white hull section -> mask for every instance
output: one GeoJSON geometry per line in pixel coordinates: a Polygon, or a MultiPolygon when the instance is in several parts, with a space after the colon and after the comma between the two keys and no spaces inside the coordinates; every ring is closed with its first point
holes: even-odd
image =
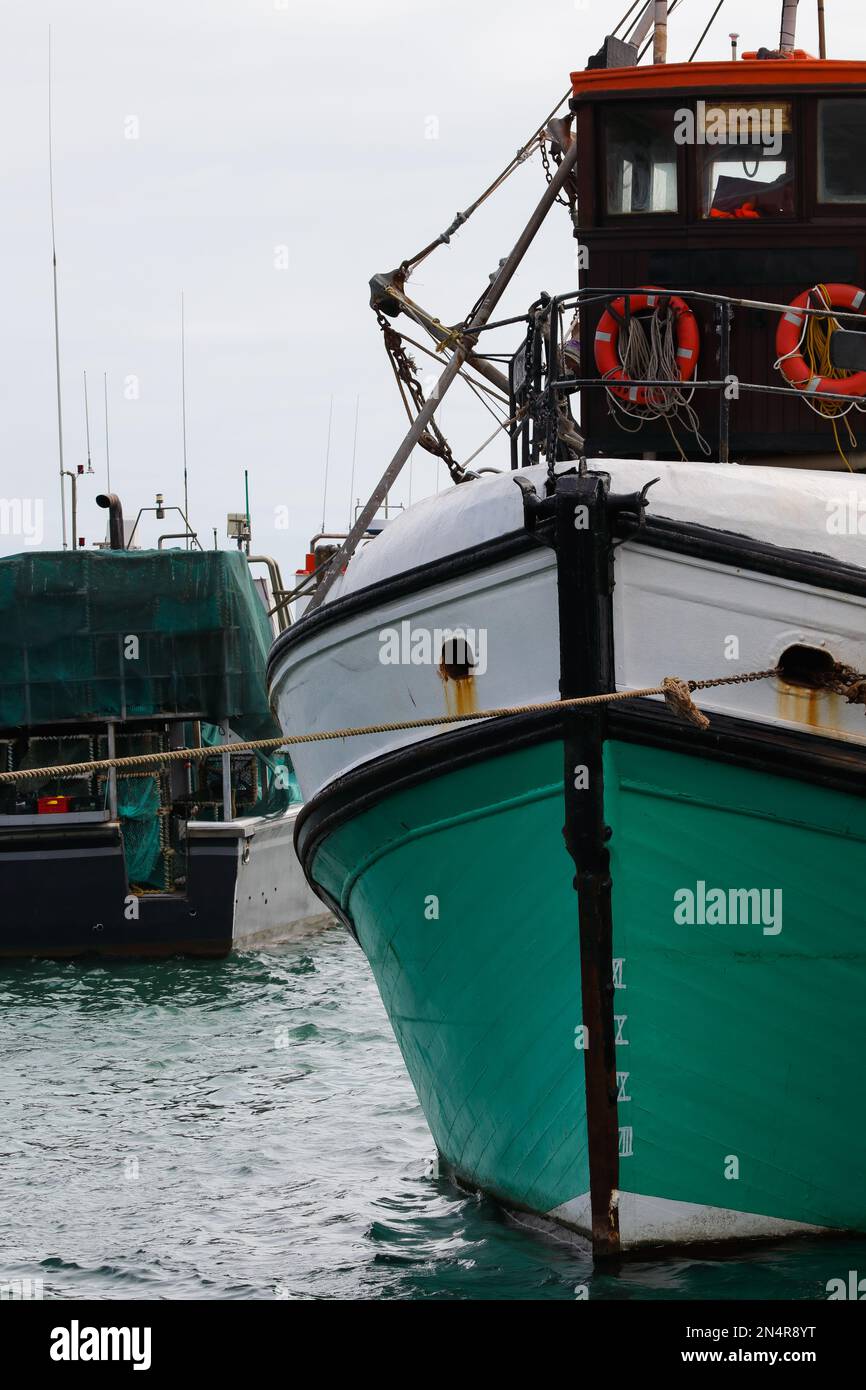
{"type": "MultiPolygon", "coordinates": [[[[619,1230],[622,1250],[649,1246],[730,1242],[827,1234],[828,1228],[746,1212],[620,1191],[618,1195],[619,1230]]],[[[549,1220],[565,1225],[587,1239],[591,1237],[590,1195],[587,1191],[547,1213],[549,1220]]]]}
{"type": "MultiPolygon", "coordinates": [[[[288,734],[399,721],[479,709],[558,700],[559,661],[555,562],[552,550],[541,548],[428,587],[420,587],[311,632],[279,660],[271,682],[282,727],[288,734]],[[383,661],[386,633],[483,629],[486,667],[460,690],[440,675],[436,642],[426,663],[383,661]]],[[[862,670],[866,667],[866,600],[643,545],[632,539],[616,549],[615,636],[617,689],[655,686],[667,675],[701,680],[774,667],[785,649],[797,645],[826,648],[836,660],[862,670]]],[[[866,513],[866,480],[826,473],[623,461],[597,462],[612,474],[612,491],[634,491],[659,472],[663,478],[650,494],[651,514],[713,527],[866,566],[866,540],[830,530],[834,509],[858,489],[866,513]]],[[[519,530],[523,524],[522,496],[511,474],[459,487],[408,512],[358,555],[332,592],[338,598],[389,576],[519,530]]],[[[816,695],[776,679],[701,692],[697,702],[706,710],[866,745],[863,710],[834,695],[816,695]]],[[[296,747],[292,755],[306,799],[349,769],[435,734],[435,727],[296,747]]],[[[542,493],[544,468],[523,471],[542,493]]]]}
{"type": "Polygon", "coordinates": [[[308,885],[295,852],[293,841],[295,822],[301,806],[294,806],[278,818],[255,817],[220,823],[190,823],[188,830],[191,852],[196,853],[194,843],[197,835],[206,835],[210,841],[217,837],[222,843],[212,849],[234,857],[238,863],[234,900],[232,940],[236,948],[248,947],[260,942],[290,935],[317,925],[334,924],[334,919],[308,885]]]}

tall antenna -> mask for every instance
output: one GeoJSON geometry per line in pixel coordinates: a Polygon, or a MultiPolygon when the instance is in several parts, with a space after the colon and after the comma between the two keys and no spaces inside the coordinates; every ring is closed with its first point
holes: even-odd
{"type": "Polygon", "coordinates": [[[83,373],[84,387],[84,398],[87,452],[87,467],[86,472],[91,475],[93,471],[91,453],[91,444],[89,424],[89,417],[88,398],[86,369],[83,373]]]}
{"type": "Polygon", "coordinates": [[[827,55],[825,12],[824,0],[818,0],[818,19],[819,41],[819,55],[822,59],[826,59],[827,55]]]}
{"type": "Polygon", "coordinates": [[[110,466],[109,431],[108,397],[107,386],[107,373],[104,373],[104,408],[105,430],[106,469],[107,491],[111,493],[110,466]]]}
{"type": "Polygon", "coordinates": [[[54,321],[59,467],[59,476],[61,499],[62,549],[67,550],[67,533],[64,482],[63,438],[62,419],[61,386],[57,268],[53,180],[53,132],[52,109],[52,30],[49,24],[48,35],[48,149],[50,212],[52,252],[54,321]]]}
{"type": "Polygon", "coordinates": [[[332,424],[333,406],[333,394],[330,398],[329,410],[327,440],[325,465],[322,518],[321,531],[325,531],[325,520],[329,464],[331,441],[332,424]]]}
{"type": "Polygon", "coordinates": [[[360,398],[358,394],[356,401],[352,457],[351,469],[349,519],[348,525],[350,530],[354,520],[354,512],[353,503],[358,427],[359,405],[360,398]]]}
{"type": "MultiPolygon", "coordinates": [[[[185,329],[184,292],[181,290],[181,350],[182,422],[183,466],[184,514],[186,521],[186,530],[188,534],[190,528],[189,517],[188,489],[187,446],[186,417],[185,375],[185,329]]],[[[189,550],[190,541],[187,533],[185,545],[189,550]]]]}

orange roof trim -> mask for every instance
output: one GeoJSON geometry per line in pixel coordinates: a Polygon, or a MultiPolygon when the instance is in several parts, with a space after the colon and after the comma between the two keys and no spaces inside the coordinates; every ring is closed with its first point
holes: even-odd
{"type": "Polygon", "coordinates": [[[866,85],[866,62],[798,57],[791,59],[746,59],[699,63],[683,63],[573,72],[571,76],[573,96],[591,98],[605,96],[613,92],[640,95],[674,89],[690,89],[699,94],[713,89],[742,88],[785,90],[800,87],[866,85]]]}

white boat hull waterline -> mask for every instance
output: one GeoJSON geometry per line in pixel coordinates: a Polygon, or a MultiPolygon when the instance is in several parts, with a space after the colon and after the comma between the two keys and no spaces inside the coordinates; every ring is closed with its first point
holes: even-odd
{"type": "MultiPolygon", "coordinates": [[[[694,696],[712,724],[706,733],[669,716],[658,695],[618,706],[606,735],[604,774],[615,876],[612,954],[618,1175],[609,1198],[620,1251],[654,1245],[765,1239],[858,1227],[866,1220],[862,1149],[840,1156],[839,1090],[862,1093],[851,1034],[866,950],[851,874],[866,868],[866,834],[850,816],[864,787],[866,733],[863,706],[802,683],[796,664],[791,674],[707,689],[694,696]],[[775,916],[713,921],[704,900],[714,888],[785,908],[775,916]],[[689,891],[704,903],[693,926],[679,924],[675,904],[689,891]],[[790,868],[791,857],[823,855],[823,879],[790,868]],[[820,1133],[803,1136],[798,1089],[820,1133]]],[[[590,1195],[590,1128],[586,1117],[580,946],[572,865],[563,845],[562,756],[584,756],[551,714],[529,712],[502,720],[371,734],[293,747],[293,759],[306,802],[295,843],[315,890],[357,936],[373,969],[445,1167],[460,1183],[487,1191],[528,1222],[552,1222],[600,1243],[590,1195]]],[[[288,735],[556,702],[561,694],[557,558],[527,523],[526,484],[542,497],[548,470],[542,466],[469,483],[409,509],[351,561],[323,604],[275,644],[269,679],[280,723],[288,735]],[[448,676],[441,645],[453,631],[464,632],[476,664],[466,680],[448,676]]],[[[617,691],[657,686],[668,674],[697,681],[775,669],[793,651],[861,670],[866,666],[866,581],[861,537],[844,524],[866,500],[863,480],[825,472],[632,460],[595,460],[588,473],[607,472],[611,494],[633,494],[653,479],[644,528],[615,545],[612,605],[617,691]]]]}

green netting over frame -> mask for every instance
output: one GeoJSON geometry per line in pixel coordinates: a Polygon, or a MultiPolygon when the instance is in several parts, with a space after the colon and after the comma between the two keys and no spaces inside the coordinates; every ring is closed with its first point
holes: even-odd
{"type": "MultiPolygon", "coordinates": [[[[290,805],[302,802],[302,797],[298,780],[288,754],[279,752],[268,754],[256,749],[253,755],[258,765],[258,799],[246,812],[251,815],[279,815],[284,813],[290,805]]],[[[202,746],[218,746],[222,741],[221,731],[217,727],[202,722],[201,729],[202,746]]]]}
{"type": "Polygon", "coordinates": [[[124,847],[128,879],[131,884],[160,888],[164,887],[164,875],[161,852],[159,819],[160,797],[158,778],[154,776],[126,777],[117,778],[118,812],[122,822],[124,847]]]}
{"type": "Polygon", "coordinates": [[[187,714],[217,722],[226,716],[241,738],[266,737],[279,732],[268,703],[264,669],[271,636],[268,620],[241,552],[168,550],[124,552],[93,550],[24,554],[0,559],[0,730],[90,717],[112,719],[187,714]]]}

